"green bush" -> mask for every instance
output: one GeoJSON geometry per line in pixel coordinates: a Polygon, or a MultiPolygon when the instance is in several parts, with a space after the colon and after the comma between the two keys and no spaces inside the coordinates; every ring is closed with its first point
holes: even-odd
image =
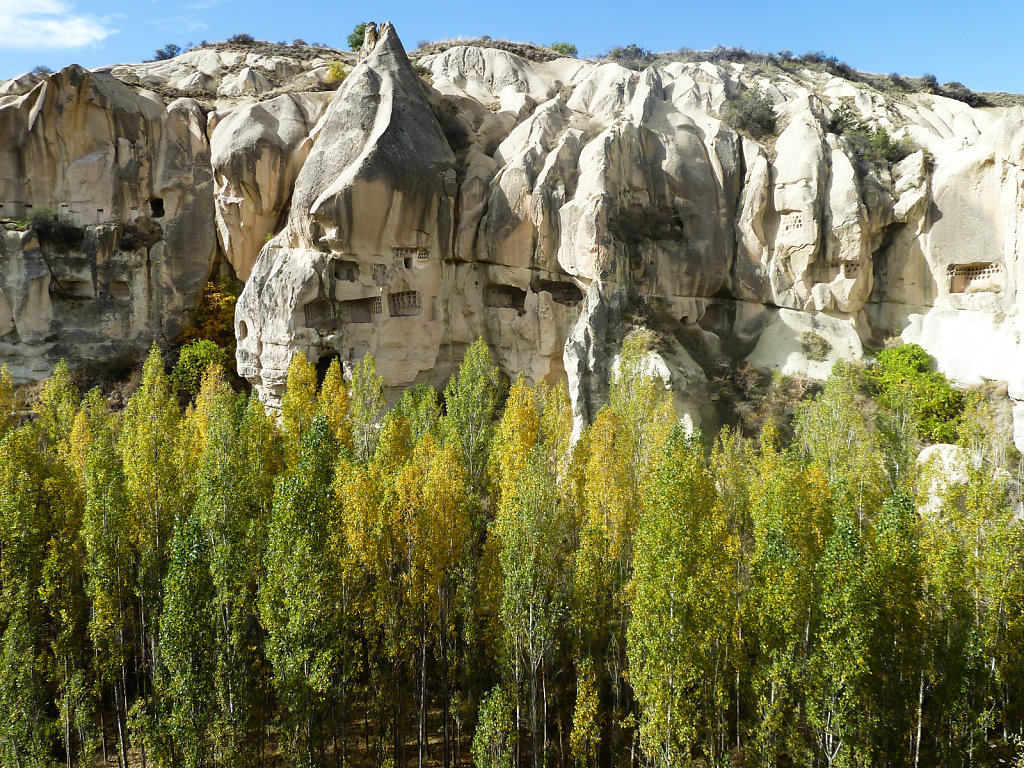
{"type": "Polygon", "coordinates": [[[908,92],[913,91],[913,86],[908,80],[899,74],[894,72],[889,75],[890,81],[894,87],[901,91],[908,92]]]}
{"type": "Polygon", "coordinates": [[[724,115],[727,122],[738,131],[749,135],[753,138],[758,139],[773,134],[776,127],[776,120],[773,104],[765,93],[756,87],[747,90],[737,97],[728,99],[725,106],[724,115]]]}
{"type": "Polygon", "coordinates": [[[565,42],[554,42],[548,47],[553,51],[567,57],[577,57],[578,53],[577,46],[571,43],[565,42]]]}
{"type": "Polygon", "coordinates": [[[85,230],[67,215],[59,214],[48,208],[40,208],[33,213],[29,219],[29,227],[34,230],[41,244],[48,244],[61,252],[65,252],[80,246],[84,238],[85,230]]]}
{"type": "Polygon", "coordinates": [[[833,112],[828,124],[828,131],[837,135],[841,135],[850,130],[858,130],[862,124],[850,105],[844,102],[839,105],[833,112]]]}
{"type": "Polygon", "coordinates": [[[213,364],[225,367],[228,359],[226,351],[212,341],[203,339],[192,342],[182,347],[180,353],[178,361],[171,374],[171,380],[174,386],[193,395],[198,393],[204,372],[209,366],[213,364]]]}
{"type": "Polygon", "coordinates": [[[905,344],[898,347],[881,351],[871,372],[870,377],[878,392],[879,402],[884,406],[904,413],[916,422],[918,436],[929,441],[951,443],[957,441],[959,422],[967,403],[965,393],[954,387],[944,375],[934,369],[934,361],[923,348],[915,344],[905,344]]]}
{"type": "Polygon", "coordinates": [[[625,67],[637,70],[639,70],[651,65],[655,61],[656,57],[652,52],[634,44],[621,47],[614,47],[607,52],[606,58],[614,61],[625,67]]]}
{"type": "Polygon", "coordinates": [[[182,51],[181,46],[173,43],[168,43],[154,52],[154,61],[168,60],[177,57],[182,51]]]}
{"type": "Polygon", "coordinates": [[[984,96],[975,92],[961,83],[956,81],[945,84],[942,88],[942,95],[963,102],[974,108],[992,106],[991,102],[984,96]]]}
{"type": "Polygon", "coordinates": [[[361,49],[364,41],[366,24],[367,23],[363,22],[358,24],[354,27],[353,32],[348,35],[347,40],[350,50],[357,51],[361,49]]]}
{"type": "Polygon", "coordinates": [[[834,110],[828,124],[828,131],[844,137],[852,156],[862,162],[877,164],[887,163],[892,164],[898,163],[916,150],[916,146],[908,139],[893,140],[884,127],[874,127],[859,118],[852,108],[844,102],[834,110]]]}
{"type": "Polygon", "coordinates": [[[846,137],[853,154],[860,160],[878,164],[884,163],[893,164],[900,162],[915,151],[914,145],[908,139],[893,140],[889,135],[886,129],[881,127],[873,129],[863,126],[856,130],[848,132],[846,137]]]}
{"type": "Polygon", "coordinates": [[[824,362],[833,349],[831,344],[823,337],[819,334],[813,331],[806,331],[801,335],[801,340],[805,356],[809,360],[816,362],[824,362]]]}
{"type": "Polygon", "coordinates": [[[820,51],[809,52],[800,56],[798,60],[802,63],[808,65],[816,65],[821,67],[831,74],[852,81],[857,81],[861,79],[860,74],[845,62],[839,60],[836,56],[832,56],[820,51]]]}
{"type": "Polygon", "coordinates": [[[135,251],[144,249],[148,250],[163,238],[163,233],[160,224],[144,216],[133,223],[125,225],[122,229],[119,239],[119,248],[123,251],[135,251]]]}

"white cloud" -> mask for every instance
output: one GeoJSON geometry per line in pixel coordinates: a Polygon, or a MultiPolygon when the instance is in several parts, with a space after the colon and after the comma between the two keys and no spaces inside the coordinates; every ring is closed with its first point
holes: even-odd
{"type": "Polygon", "coordinates": [[[4,18],[6,31],[0,38],[0,49],[56,49],[79,48],[99,43],[118,30],[109,27],[107,20],[74,13],[74,8],[63,0],[0,0],[0,17],[4,18]]]}

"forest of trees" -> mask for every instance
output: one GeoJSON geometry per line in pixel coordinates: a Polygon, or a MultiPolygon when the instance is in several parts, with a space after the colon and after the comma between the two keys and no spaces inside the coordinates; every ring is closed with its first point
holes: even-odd
{"type": "Polygon", "coordinates": [[[608,403],[576,441],[565,387],[505,382],[478,340],[443,393],[418,385],[386,409],[384,386],[369,355],[344,379],[336,361],[322,380],[300,354],[292,362],[280,415],[232,389],[214,366],[185,410],[155,347],[125,409],[115,413],[97,389],[81,395],[60,365],[25,414],[7,377],[0,384],[0,766],[79,766],[469,766],[496,768],[679,766],[994,766],[1019,762],[1024,713],[1024,535],[1010,492],[1016,487],[987,402],[951,391],[910,352],[874,368],[838,365],[823,389],[802,401],[787,424],[769,418],[758,435],[724,428],[716,437],[683,433],[664,385],[644,375],[645,337],[628,340],[608,403]],[[947,433],[964,451],[963,482],[945,484],[916,465],[921,442],[947,433]]]}

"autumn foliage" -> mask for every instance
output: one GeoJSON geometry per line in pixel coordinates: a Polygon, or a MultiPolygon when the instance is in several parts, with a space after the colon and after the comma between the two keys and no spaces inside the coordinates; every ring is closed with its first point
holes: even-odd
{"type": "MultiPolygon", "coordinates": [[[[442,395],[424,383],[390,399],[371,355],[346,371],[334,360],[322,380],[303,354],[293,357],[280,414],[231,389],[217,365],[207,367],[185,410],[155,349],[124,412],[113,412],[97,390],[81,395],[59,365],[24,419],[8,378],[0,380],[0,581],[0,766],[475,766],[490,768],[561,766],[995,766],[1019,760],[1016,736],[1024,727],[1024,536],[990,411],[970,398],[955,415],[961,454],[960,479],[936,492],[932,468],[916,466],[917,442],[953,417],[942,385],[909,349],[872,374],[839,365],[821,392],[799,402],[789,445],[769,421],[755,441],[725,429],[715,439],[683,429],[665,386],[646,374],[649,337],[627,339],[605,407],[577,435],[565,386],[503,380],[482,340],[473,345],[442,395]]],[[[198,329],[221,332],[229,296],[209,286],[198,329]]]]}
{"type": "Polygon", "coordinates": [[[201,292],[193,312],[193,324],[186,328],[179,338],[179,346],[201,340],[212,341],[233,356],[235,347],[234,314],[237,292],[226,280],[215,282],[207,282],[201,292]]]}

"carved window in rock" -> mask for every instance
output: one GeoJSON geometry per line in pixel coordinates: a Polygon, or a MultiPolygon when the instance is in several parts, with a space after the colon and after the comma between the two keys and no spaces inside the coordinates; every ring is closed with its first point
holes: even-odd
{"type": "Polygon", "coordinates": [[[113,280],[108,286],[108,293],[111,298],[121,301],[131,300],[131,291],[129,283],[123,280],[113,280]]]}
{"type": "Polygon", "coordinates": [[[797,212],[783,215],[781,219],[779,232],[784,235],[801,233],[804,228],[804,218],[802,213],[797,212]]]}
{"type": "Polygon", "coordinates": [[[539,280],[534,288],[537,293],[544,292],[550,293],[553,300],[557,303],[569,306],[577,305],[583,298],[583,293],[575,283],[562,281],[543,280],[539,280]]]}
{"type": "Polygon", "coordinates": [[[342,260],[334,260],[332,263],[332,278],[337,281],[356,282],[359,276],[359,265],[356,261],[342,260]]]}
{"type": "Polygon", "coordinates": [[[373,282],[377,285],[384,285],[387,280],[387,265],[376,263],[372,265],[372,276],[373,282]]]}
{"type": "Polygon", "coordinates": [[[429,262],[429,254],[426,248],[412,247],[395,247],[393,251],[394,262],[396,266],[403,267],[410,270],[414,265],[421,265],[429,262]]]}
{"type": "Polygon", "coordinates": [[[313,328],[324,329],[333,326],[338,314],[335,302],[328,299],[322,299],[307,304],[304,308],[305,325],[313,328]]]}
{"type": "Polygon", "coordinates": [[[836,264],[827,262],[823,260],[814,260],[808,267],[808,278],[811,283],[827,283],[831,281],[841,274],[841,267],[836,264]]]}
{"type": "Polygon", "coordinates": [[[339,321],[345,323],[370,323],[382,314],[382,302],[380,297],[368,297],[368,298],[334,301],[330,299],[322,299],[312,302],[304,307],[305,322],[307,326],[321,330],[327,330],[336,326],[339,321]]]}
{"type": "Polygon", "coordinates": [[[524,309],[527,291],[514,286],[504,285],[494,285],[488,287],[485,292],[485,302],[489,307],[498,308],[513,308],[519,310],[524,309]]]}
{"type": "Polygon", "coordinates": [[[355,299],[338,302],[340,320],[346,323],[370,323],[382,315],[382,299],[378,296],[359,299],[355,299]]]}
{"type": "Polygon", "coordinates": [[[390,317],[404,317],[419,316],[422,312],[422,302],[420,293],[416,291],[406,291],[402,292],[394,293],[388,295],[388,306],[390,317]]]}
{"type": "Polygon", "coordinates": [[[75,299],[94,298],[95,294],[92,280],[72,278],[55,278],[50,280],[49,289],[50,294],[59,298],[75,299]]]}
{"type": "Polygon", "coordinates": [[[1001,265],[994,263],[951,264],[947,270],[950,293],[963,293],[973,291],[995,291],[1000,289],[1003,272],[1001,265]]]}

